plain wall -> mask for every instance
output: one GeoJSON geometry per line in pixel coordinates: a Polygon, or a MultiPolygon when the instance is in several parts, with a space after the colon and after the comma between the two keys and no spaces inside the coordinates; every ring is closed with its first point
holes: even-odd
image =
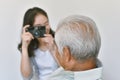
{"type": "Polygon", "coordinates": [[[99,31],[101,35],[102,40],[101,51],[100,49],[99,59],[103,62],[104,70],[103,72],[104,80],[120,80],[119,71],[120,73],[120,57],[120,46],[119,48],[120,42],[120,35],[119,37],[120,31],[120,1],[118,0],[0,0],[0,80],[22,80],[20,70],[20,65],[21,55],[19,51],[17,50],[17,46],[20,41],[20,36],[23,19],[23,16],[26,10],[31,7],[36,6],[40,7],[47,11],[49,16],[50,22],[51,25],[54,30],[56,29],[56,26],[59,20],[69,15],[79,14],[81,15],[85,15],[93,19],[96,23],[98,27],[99,31]]]}

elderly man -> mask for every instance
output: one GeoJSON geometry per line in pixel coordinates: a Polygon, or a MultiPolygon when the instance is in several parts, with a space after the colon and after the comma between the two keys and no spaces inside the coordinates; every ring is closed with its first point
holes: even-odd
{"type": "Polygon", "coordinates": [[[57,60],[61,67],[54,72],[49,76],[48,80],[102,80],[102,67],[101,62],[97,59],[101,44],[101,39],[97,28],[95,22],[91,19],[85,16],[77,15],[72,15],[74,16],[70,16],[64,19],[58,24],[57,29],[55,35],[55,40],[57,47],[57,52],[56,50],[55,56],[57,60]]]}

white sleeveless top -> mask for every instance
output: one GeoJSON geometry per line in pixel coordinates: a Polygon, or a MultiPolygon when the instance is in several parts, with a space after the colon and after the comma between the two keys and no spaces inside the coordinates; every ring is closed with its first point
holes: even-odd
{"type": "Polygon", "coordinates": [[[58,67],[57,63],[56,62],[52,55],[49,51],[50,50],[44,51],[40,51],[42,50],[39,49],[35,50],[35,59],[39,72],[39,80],[46,80],[46,78],[51,72],[55,71],[58,67]]]}

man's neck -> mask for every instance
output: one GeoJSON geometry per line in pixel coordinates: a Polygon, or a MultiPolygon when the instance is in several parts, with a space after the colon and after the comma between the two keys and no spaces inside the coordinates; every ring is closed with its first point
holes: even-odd
{"type": "Polygon", "coordinates": [[[94,59],[89,59],[85,61],[76,61],[73,66],[73,68],[71,68],[71,71],[82,71],[91,69],[96,68],[96,60],[94,59]]]}

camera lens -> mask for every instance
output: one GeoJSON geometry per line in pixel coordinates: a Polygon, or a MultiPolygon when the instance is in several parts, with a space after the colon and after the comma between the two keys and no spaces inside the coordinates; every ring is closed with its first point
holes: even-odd
{"type": "Polygon", "coordinates": [[[35,35],[39,35],[38,32],[35,32],[35,35]]]}

